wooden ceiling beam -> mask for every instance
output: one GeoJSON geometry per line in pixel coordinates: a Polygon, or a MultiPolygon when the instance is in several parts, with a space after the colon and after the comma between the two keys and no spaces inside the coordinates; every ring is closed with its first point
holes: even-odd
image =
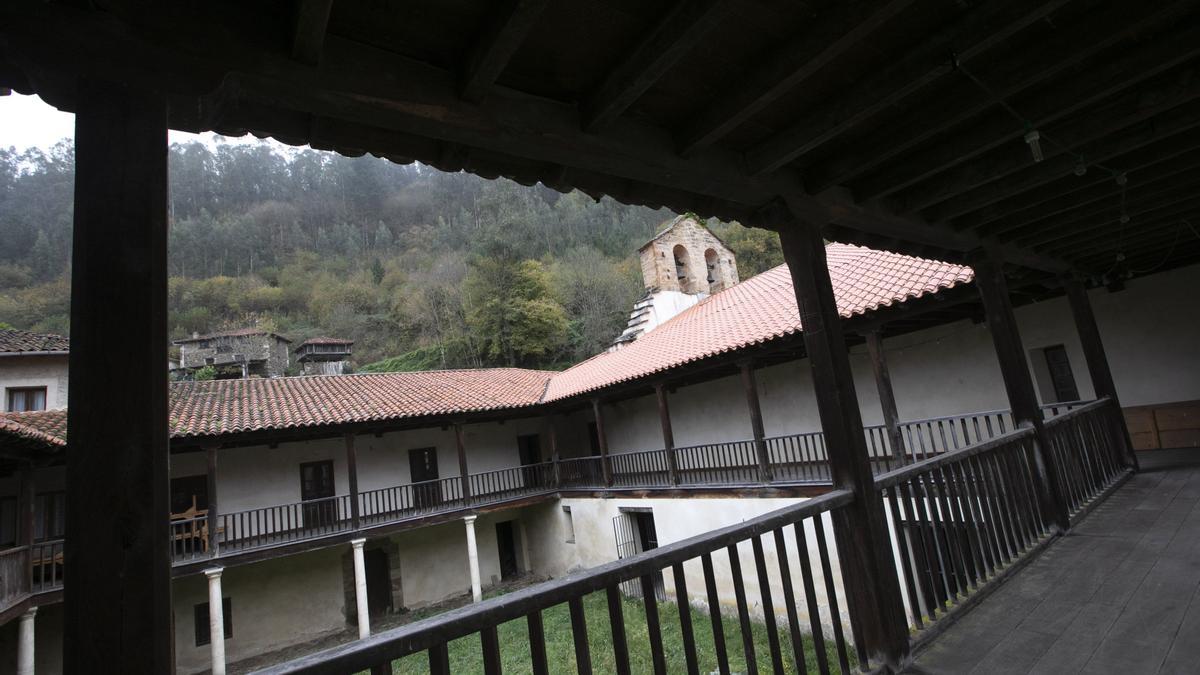
{"type": "Polygon", "coordinates": [[[1146,261],[1154,261],[1156,270],[1159,264],[1172,260],[1178,264],[1183,257],[1197,257],[1200,241],[1187,227],[1187,223],[1182,220],[1178,220],[1173,223],[1175,227],[1164,229],[1136,241],[1130,241],[1118,246],[1113,242],[1104,242],[1088,250],[1072,253],[1072,259],[1081,271],[1092,274],[1099,274],[1116,271],[1132,271],[1138,274],[1145,274],[1155,270],[1140,268],[1146,261]]]}
{"type": "MultiPolygon", "coordinates": [[[[1031,210],[1024,216],[994,222],[979,231],[984,236],[994,233],[1009,238],[1022,236],[1042,227],[1052,227],[1060,218],[1072,223],[1081,216],[1088,217],[1102,213],[1113,205],[1120,204],[1121,187],[1111,178],[1047,203],[1042,209],[1031,210]]],[[[1200,159],[1194,157],[1180,164],[1189,164],[1186,168],[1167,174],[1151,174],[1147,172],[1129,172],[1127,194],[1137,197],[1148,196],[1175,189],[1180,185],[1200,183],[1200,159]]],[[[1105,172],[1100,174],[1108,178],[1105,172]]]]}
{"type": "MultiPolygon", "coordinates": [[[[1094,112],[1083,116],[1070,126],[1064,124],[1050,135],[1083,155],[1088,163],[1110,163],[1117,171],[1126,169],[1117,158],[1152,143],[1191,131],[1200,125],[1200,105],[1188,102],[1200,97],[1200,78],[1194,78],[1146,106],[1146,100],[1134,95],[1126,99],[1127,109],[1114,116],[1094,112]]],[[[949,175],[937,183],[920,186],[923,192],[913,197],[923,202],[933,201],[935,205],[920,211],[934,222],[945,222],[1060,178],[1072,175],[1076,165],[1076,157],[1043,143],[1046,160],[1035,164],[1026,145],[1018,140],[1019,146],[1004,148],[995,158],[983,159],[949,175]]],[[[905,210],[912,208],[906,200],[905,210]]]]}
{"type": "MultiPolygon", "coordinates": [[[[996,68],[977,74],[997,96],[1007,99],[1074,70],[1083,62],[1129,37],[1180,14],[1190,6],[1190,2],[1166,3],[1156,11],[1147,12],[1143,2],[1123,2],[1087,14],[1079,23],[1063,27],[1057,35],[1044,38],[1030,50],[1022,50],[1020,59],[1002,59],[996,68]]],[[[811,190],[818,191],[834,184],[845,184],[868,173],[889,161],[997,105],[994,98],[964,77],[947,92],[939,92],[936,102],[905,113],[900,119],[873,133],[846,152],[840,152],[822,164],[805,169],[806,183],[811,190]]],[[[866,198],[888,194],[869,183],[863,186],[853,185],[856,195],[866,198]]],[[[901,175],[909,177],[920,174],[904,163],[901,175]]],[[[888,185],[901,183],[873,175],[872,180],[888,185]]],[[[1005,115],[1008,123],[1001,133],[1011,133],[1011,116],[1005,115]]],[[[972,130],[977,131],[980,123],[972,123],[972,130]]]]}
{"type": "Polygon", "coordinates": [[[796,36],[792,36],[761,66],[741,75],[745,78],[731,89],[709,100],[698,112],[697,117],[679,137],[680,153],[688,155],[721,139],[786,93],[800,86],[816,73],[862,43],[869,35],[912,4],[914,0],[892,0],[880,7],[864,2],[834,2],[824,15],[814,17],[813,23],[796,36]]]}
{"type": "Polygon", "coordinates": [[[1133,241],[1132,237],[1139,237],[1158,228],[1189,218],[1200,210],[1200,194],[1172,205],[1154,209],[1148,209],[1136,215],[1131,215],[1129,222],[1122,225],[1117,218],[1108,219],[1094,224],[1091,228],[1079,230],[1068,240],[1060,239],[1040,245],[1042,249],[1067,254],[1087,251],[1089,245],[1111,241],[1133,241]]]}
{"type": "Polygon", "coordinates": [[[461,73],[460,94],[464,100],[476,103],[482,101],[533,27],[547,4],[549,0],[510,0],[506,3],[499,3],[492,17],[487,23],[482,34],[465,60],[461,73]]]}
{"type": "MultiPolygon", "coordinates": [[[[1200,21],[1193,21],[1190,29],[1173,31],[1172,35],[1154,41],[1144,48],[1125,52],[1103,67],[1084,68],[1044,88],[1038,94],[1010,102],[1034,127],[1042,130],[1090,108],[1200,55],[1200,21]]],[[[851,184],[855,195],[863,199],[888,197],[1004,145],[1028,151],[1022,137],[1029,130],[985,93],[985,98],[992,101],[991,111],[948,135],[941,135],[921,153],[905,156],[890,166],[851,184]]],[[[938,191],[926,196],[917,188],[920,198],[906,193],[906,204],[916,211],[943,195],[938,191]]],[[[951,129],[953,122],[943,122],[934,110],[927,110],[926,129],[951,129]]],[[[1097,120],[1090,128],[1100,135],[1108,128],[1097,120]]],[[[1043,62],[1020,59],[1012,61],[1032,68],[1043,62]]],[[[1077,37],[1084,44],[1090,39],[1095,41],[1097,32],[1077,37]]],[[[1074,143],[1089,140],[1082,132],[1074,134],[1074,143]]],[[[1051,143],[1043,142],[1043,148],[1049,155],[1054,149],[1051,143]]],[[[965,81],[967,86],[982,94],[973,82],[965,81]]],[[[986,85],[993,87],[995,81],[984,78],[986,85]]],[[[898,138],[904,132],[890,128],[898,138]]],[[[1137,107],[1137,95],[1130,107],[1137,107]]],[[[1051,66],[1045,70],[1060,72],[1051,66]]]]}
{"type": "Polygon", "coordinates": [[[745,162],[748,171],[755,175],[778,170],[790,162],[832,140],[873,116],[896,105],[902,100],[954,71],[953,54],[964,65],[1066,4],[1068,0],[1036,0],[1021,2],[1014,1],[985,4],[971,8],[951,26],[926,40],[902,58],[876,70],[829,103],[797,119],[793,124],[746,151],[745,162]]]}
{"type": "MultiPolygon", "coordinates": [[[[1069,218],[1056,218],[1022,230],[1010,232],[1006,239],[1019,242],[1023,245],[1041,247],[1096,228],[1102,223],[1117,222],[1122,211],[1121,197],[1118,189],[1102,206],[1077,213],[1071,213],[1069,218]]],[[[1161,186],[1156,190],[1134,195],[1127,194],[1124,211],[1131,219],[1190,200],[1200,195],[1200,171],[1189,176],[1190,180],[1183,180],[1161,186]]]]}
{"type": "MultiPolygon", "coordinates": [[[[951,223],[956,230],[975,230],[985,237],[996,235],[1003,231],[1000,226],[1007,220],[1016,223],[1064,212],[1081,205],[1103,198],[1118,188],[1109,172],[1090,171],[1083,177],[1069,175],[1017,196],[1006,198],[989,206],[956,219],[951,223]]],[[[1132,188],[1172,176],[1200,165],[1195,153],[1200,146],[1177,142],[1157,143],[1121,157],[1122,169],[1126,171],[1132,188]]],[[[1193,142],[1200,143],[1199,137],[1193,142]]]]}
{"type": "Polygon", "coordinates": [[[711,30],[722,23],[733,9],[731,0],[678,0],[639,41],[637,45],[606,75],[601,85],[584,98],[581,108],[583,130],[593,133],[604,129],[635,102],[672,67],[705,39],[711,30]]]}
{"type": "Polygon", "coordinates": [[[319,63],[333,0],[298,0],[295,4],[295,19],[292,32],[291,51],[292,58],[302,63],[315,66],[319,63]]]}
{"type": "MultiPolygon", "coordinates": [[[[983,243],[977,236],[889,211],[880,204],[856,204],[848,193],[835,190],[809,196],[795,172],[783,171],[756,177],[745,175],[738,155],[714,146],[687,158],[678,155],[671,132],[622,116],[601,135],[581,132],[576,107],[496,86],[483,104],[469,104],[459,97],[457,74],[334,34],[326,37],[320,68],[312,69],[213,26],[193,21],[171,37],[170,49],[159,48],[160,34],[145,35],[104,14],[35,3],[0,7],[0,24],[22,63],[51,64],[63,73],[86,74],[96,67],[133,85],[158,86],[179,71],[196,74],[203,88],[172,106],[172,125],[191,131],[238,128],[304,143],[316,118],[327,128],[333,120],[385,136],[389,153],[437,165],[448,142],[470,148],[471,170],[485,176],[500,174],[472,160],[482,153],[519,167],[513,174],[521,181],[561,175],[562,166],[578,177],[606,177],[603,190],[631,203],[656,202],[673,209],[739,219],[781,197],[811,222],[848,227],[917,244],[959,252],[972,250],[983,243]],[[242,109],[256,106],[260,117],[250,123],[242,109]],[[238,71],[251,63],[253,72],[238,71]]],[[[1047,272],[1066,270],[1065,262],[1011,246],[1011,258],[1047,272]]],[[[67,86],[55,91],[56,105],[71,110],[73,89],[67,86]]],[[[378,150],[370,144],[346,138],[346,148],[378,150]]],[[[173,81],[181,89],[190,81],[173,81]]]]}

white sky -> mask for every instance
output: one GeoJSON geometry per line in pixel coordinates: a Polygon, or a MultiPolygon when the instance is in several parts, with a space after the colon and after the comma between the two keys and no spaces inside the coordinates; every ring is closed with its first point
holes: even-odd
{"type": "MultiPolygon", "coordinates": [[[[12,147],[23,150],[33,147],[48,148],[63,138],[73,138],[74,128],[74,115],[62,112],[45,103],[36,96],[25,96],[14,93],[8,96],[0,96],[0,148],[12,147]]],[[[224,142],[239,143],[255,143],[259,140],[249,135],[239,138],[226,137],[208,133],[198,135],[171,130],[168,137],[171,143],[198,140],[210,145],[224,142]]]]}

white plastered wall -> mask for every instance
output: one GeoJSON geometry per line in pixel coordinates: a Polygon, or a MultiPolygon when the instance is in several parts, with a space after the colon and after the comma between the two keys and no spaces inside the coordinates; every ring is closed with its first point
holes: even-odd
{"type": "Polygon", "coordinates": [[[4,396],[0,403],[0,408],[6,409],[8,401],[7,388],[46,387],[46,410],[67,408],[68,396],[68,357],[64,355],[40,356],[21,356],[9,355],[0,357],[0,396],[4,396]]]}

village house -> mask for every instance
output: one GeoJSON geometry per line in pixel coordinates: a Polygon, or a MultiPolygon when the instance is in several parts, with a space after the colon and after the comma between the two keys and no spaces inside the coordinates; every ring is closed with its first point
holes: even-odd
{"type": "Polygon", "coordinates": [[[67,406],[69,340],[63,336],[37,333],[12,329],[0,329],[0,389],[3,395],[4,412],[19,412],[61,409],[67,406]]]}
{"type": "MultiPolygon", "coordinates": [[[[308,642],[399,612],[436,604],[517,577],[556,578],[808,501],[831,490],[831,477],[805,358],[796,352],[802,332],[786,265],[739,283],[732,264],[726,286],[625,343],[560,373],[505,368],[174,383],[171,389],[171,529],[176,665],[182,674],[215,667],[209,622],[213,592],[223,599],[224,659],[235,662],[308,642]]],[[[1013,430],[987,327],[977,321],[972,268],[841,244],[827,245],[834,294],[846,328],[865,327],[850,356],[869,450],[879,473],[1013,430]],[[882,317],[910,322],[911,329],[891,330],[882,317]]],[[[1121,291],[1089,291],[1134,441],[1139,448],[1200,446],[1200,363],[1190,344],[1200,338],[1200,323],[1185,310],[1200,271],[1195,265],[1134,280],[1121,291]]],[[[8,546],[29,540],[34,592],[22,607],[35,607],[38,672],[58,672],[61,646],[62,529],[53,516],[62,497],[65,412],[11,414],[0,419],[7,457],[33,456],[35,469],[14,469],[0,484],[8,546]]],[[[1066,297],[1024,301],[1016,310],[1043,413],[1049,420],[1096,398],[1066,297]]],[[[835,549],[825,582],[800,620],[829,631],[846,619],[829,600],[841,578],[835,549]]],[[[716,561],[715,578],[722,603],[737,604],[730,562],[716,561]]],[[[655,239],[675,250],[674,237],[696,237],[700,224],[679,219],[655,239]]],[[[807,543],[786,537],[821,567],[820,527],[810,521],[807,543]]],[[[18,620],[0,632],[0,653],[16,654],[18,620]]],[[[688,566],[686,584],[703,598],[704,574],[688,566]]],[[[656,266],[645,267],[647,288],[661,281],[656,266]]],[[[760,589],[748,580],[745,591],[755,598],[760,589]]]]}
{"type": "Polygon", "coordinates": [[[290,340],[272,332],[255,328],[246,328],[216,332],[203,335],[195,333],[189,338],[173,341],[179,348],[179,362],[175,372],[184,376],[190,375],[203,368],[213,368],[218,379],[258,377],[281,377],[287,374],[290,363],[290,340]]]}
{"type": "Polygon", "coordinates": [[[352,349],[354,341],[339,338],[321,337],[316,337],[305,340],[294,350],[303,375],[340,375],[350,372],[351,367],[352,349]]]}

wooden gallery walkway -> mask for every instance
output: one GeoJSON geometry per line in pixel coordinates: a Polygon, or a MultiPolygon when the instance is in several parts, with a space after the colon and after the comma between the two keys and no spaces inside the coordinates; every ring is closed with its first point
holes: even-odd
{"type": "Polygon", "coordinates": [[[918,654],[912,673],[1200,673],[1200,450],[1151,452],[1140,456],[1144,469],[1097,507],[1084,520],[918,654]]]}

